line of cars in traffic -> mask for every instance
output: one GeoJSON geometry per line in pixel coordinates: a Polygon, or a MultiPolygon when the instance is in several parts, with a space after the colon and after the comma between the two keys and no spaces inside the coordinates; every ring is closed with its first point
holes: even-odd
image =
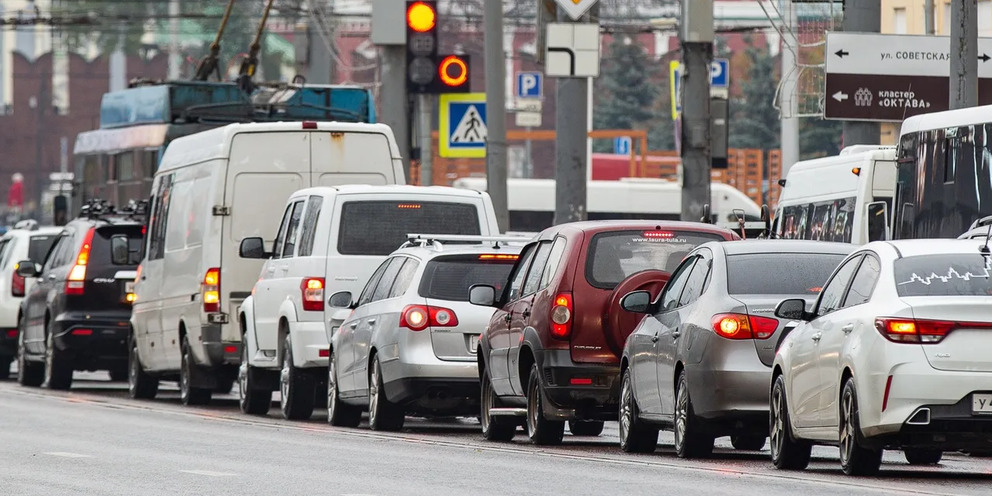
{"type": "Polygon", "coordinates": [[[937,464],[943,450],[992,450],[992,362],[982,356],[992,338],[990,254],[982,240],[874,242],[866,245],[790,240],[742,240],[734,232],[708,224],[665,221],[598,221],[557,225],[532,236],[501,236],[487,194],[452,188],[348,184],[402,181],[390,132],[384,126],[293,123],[234,125],[176,140],[166,151],[144,222],[141,209],[117,211],[98,203],[64,229],[39,261],[18,258],[13,274],[32,282],[18,319],[19,378],[24,385],[69,388],[73,370],[109,370],[113,379],[127,378],[131,397],[154,399],[161,380],[177,380],[183,404],[202,404],[237,384],[240,407],[247,414],[267,414],[278,390],[282,416],[302,420],[324,406],[331,425],[357,427],[365,410],[372,430],[399,430],[406,416],[479,416],[483,437],[497,442],[512,439],[521,425],[532,443],[560,444],[567,426],[572,435],[599,435],[606,420],[619,420],[620,447],[627,452],[653,452],[661,429],[673,430],[679,457],[709,457],[716,437],[729,436],[736,449],[760,450],[770,435],[772,460],[779,468],[805,468],[813,444],[838,444],[845,473],[869,474],[878,470],[882,449],[903,449],[910,464],[937,464]],[[380,159],[349,166],[371,149],[382,151],[380,159]]]}

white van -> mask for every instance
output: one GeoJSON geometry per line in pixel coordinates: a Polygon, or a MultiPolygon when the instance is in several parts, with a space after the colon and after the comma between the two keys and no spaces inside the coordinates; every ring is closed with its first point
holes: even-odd
{"type": "Polygon", "coordinates": [[[241,334],[236,321],[237,309],[250,293],[263,263],[238,257],[239,244],[245,237],[259,237],[272,243],[279,226],[278,217],[291,193],[306,187],[356,183],[387,184],[405,183],[399,151],[389,127],[380,124],[290,122],[235,124],[176,139],[168,146],[154,179],[145,253],[135,287],[136,299],[131,320],[134,338],[131,355],[130,392],[133,397],[154,398],[160,378],[179,378],[183,404],[204,404],[214,391],[228,392],[236,378],[241,352],[241,334]]]}
{"type": "Polygon", "coordinates": [[[870,241],[891,239],[889,216],[895,191],[897,168],[895,147],[859,145],[845,148],[836,156],[798,162],[789,171],[777,206],[773,230],[778,236],[788,239],[804,239],[864,244],[870,241]]]}
{"type": "MultiPolygon", "coordinates": [[[[326,312],[324,297],[345,290],[357,296],[383,260],[407,241],[409,232],[454,235],[493,236],[499,233],[494,209],[487,193],[446,187],[387,186],[351,185],[304,189],[293,194],[288,201],[274,244],[255,237],[242,239],[241,257],[266,259],[252,295],[244,301],[239,318],[244,345],[238,377],[241,408],[245,413],[266,414],[270,408],[273,390],[280,389],[282,415],[288,419],[308,419],[317,403],[323,404],[326,390],[329,345],[325,326],[339,325],[343,319],[326,312]]],[[[390,275],[401,280],[406,273],[390,275]]]]}

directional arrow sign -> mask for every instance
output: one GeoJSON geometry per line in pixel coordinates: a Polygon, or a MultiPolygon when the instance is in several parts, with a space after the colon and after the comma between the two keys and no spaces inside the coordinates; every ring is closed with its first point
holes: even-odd
{"type": "Polygon", "coordinates": [[[849,52],[842,50],[837,50],[839,51],[835,52],[835,55],[841,58],[842,58],[845,56],[849,55],[849,52]]]}
{"type": "Polygon", "coordinates": [[[571,19],[578,20],[599,0],[556,0],[557,5],[561,7],[571,19]]]}
{"type": "MultiPolygon", "coordinates": [[[[825,73],[877,75],[934,76],[948,77],[950,70],[950,39],[946,36],[891,35],[866,33],[831,32],[827,33],[827,51],[830,55],[825,62],[825,73]]],[[[992,63],[987,63],[992,57],[980,55],[988,54],[992,55],[992,38],[978,38],[979,63],[978,70],[978,78],[992,78],[992,63]]]]}
{"type": "Polygon", "coordinates": [[[831,96],[839,102],[842,102],[848,99],[849,95],[840,91],[839,91],[831,96]]]}

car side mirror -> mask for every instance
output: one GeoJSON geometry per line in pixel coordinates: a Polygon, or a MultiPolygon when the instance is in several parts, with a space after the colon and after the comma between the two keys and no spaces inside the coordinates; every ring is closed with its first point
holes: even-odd
{"type": "Polygon", "coordinates": [[[331,295],[328,300],[328,306],[332,308],[345,309],[353,308],[353,294],[349,291],[340,291],[331,295]]]}
{"type": "Polygon", "coordinates": [[[469,294],[469,301],[474,305],[491,307],[496,305],[496,292],[495,287],[487,285],[474,285],[470,287],[469,294]]]}
{"type": "Polygon", "coordinates": [[[809,320],[809,315],[805,309],[805,300],[797,298],[798,299],[788,299],[783,301],[778,304],[775,310],[775,316],[782,319],[789,320],[797,320],[804,321],[809,320]]]}
{"type": "Polygon", "coordinates": [[[272,255],[265,251],[263,238],[258,237],[249,237],[242,239],[239,249],[239,255],[241,258],[252,259],[263,259],[268,258],[272,255]]]}
{"type": "Polygon", "coordinates": [[[647,291],[639,290],[626,294],[621,300],[621,307],[628,312],[645,314],[652,313],[653,307],[652,309],[651,294],[647,291]]]}
{"type": "Polygon", "coordinates": [[[868,240],[873,241],[886,240],[888,237],[888,205],[884,202],[880,201],[872,202],[867,205],[867,216],[868,240]]]}
{"type": "Polygon", "coordinates": [[[22,277],[29,278],[38,277],[41,272],[41,267],[37,264],[29,260],[23,260],[18,262],[15,270],[17,274],[22,277]]]}

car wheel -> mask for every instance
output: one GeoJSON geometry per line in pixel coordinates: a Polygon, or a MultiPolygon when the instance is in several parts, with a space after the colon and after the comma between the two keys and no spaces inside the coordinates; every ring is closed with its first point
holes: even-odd
{"type": "Polygon", "coordinates": [[[26,350],[24,342],[24,327],[22,318],[18,340],[18,383],[24,386],[33,387],[37,387],[42,385],[44,381],[44,365],[34,362],[28,361],[26,357],[26,350]]]}
{"type": "Polygon", "coordinates": [[[336,372],[335,355],[331,352],[328,362],[327,397],[327,415],[329,424],[341,427],[357,427],[361,420],[361,408],[342,402],[339,395],[338,384],[336,372]]]}
{"type": "Polygon", "coordinates": [[[183,336],[181,346],[180,390],[180,398],[182,403],[187,406],[204,405],[210,402],[212,393],[211,389],[195,387],[193,385],[192,375],[196,370],[197,365],[195,364],[187,337],[183,336]]]}
{"type": "Polygon", "coordinates": [[[780,375],[774,380],[770,400],[770,433],[771,455],[774,466],[779,469],[796,470],[803,470],[808,466],[811,456],[812,444],[805,441],[793,440],[791,432],[791,423],[787,406],[784,377],[780,375]]]}
{"type": "Polygon", "coordinates": [[[761,450],[764,446],[766,441],[766,437],[761,435],[752,435],[740,434],[731,436],[731,443],[734,448],[738,450],[749,451],[756,451],[761,450]]]}
{"type": "Polygon", "coordinates": [[[654,451],[657,445],[659,429],[651,426],[639,418],[639,412],[633,390],[631,373],[628,368],[624,373],[622,379],[621,393],[619,411],[619,427],[620,447],[624,452],[633,453],[650,453],[654,451]]]}
{"type": "Polygon", "coordinates": [[[58,390],[67,390],[71,388],[73,372],[72,365],[61,351],[57,349],[54,343],[54,338],[52,332],[50,328],[46,342],[45,373],[45,380],[49,389],[58,390]]]}
{"type": "Polygon", "coordinates": [[[309,373],[294,366],[294,361],[292,351],[291,336],[287,335],[284,344],[281,367],[280,377],[281,409],[283,418],[291,420],[305,420],[311,418],[315,405],[315,388],[314,379],[309,373]]]}
{"type": "Polygon", "coordinates": [[[152,399],[156,396],[159,385],[159,380],[145,372],[139,356],[137,343],[132,339],[129,355],[128,368],[128,388],[129,396],[134,399],[152,399]]]}
{"type": "Polygon", "coordinates": [[[874,475],[879,471],[882,457],[882,450],[866,448],[862,445],[860,429],[859,411],[855,386],[853,378],[849,378],[844,385],[841,397],[840,408],[840,458],[842,469],[846,475],[874,475]]]}
{"type": "Polygon", "coordinates": [[[679,458],[704,458],[711,455],[714,445],[714,437],[703,431],[701,421],[695,416],[687,383],[686,372],[682,371],[679,376],[676,389],[675,419],[675,449],[679,458]]]}
{"type": "Polygon", "coordinates": [[[941,461],[943,451],[936,449],[904,449],[904,455],[907,461],[911,465],[936,465],[941,461]]]}
{"type": "Polygon", "coordinates": [[[372,361],[369,383],[369,426],[372,430],[381,431],[397,431],[403,428],[405,413],[402,407],[389,401],[385,394],[380,362],[377,356],[372,361]]]}
{"type": "Polygon", "coordinates": [[[480,381],[480,420],[483,436],[486,440],[493,441],[501,441],[505,442],[513,439],[517,426],[515,419],[503,416],[492,416],[491,409],[500,407],[499,400],[492,387],[491,381],[488,375],[488,371],[483,370],[480,381]]]}
{"type": "Polygon", "coordinates": [[[243,413],[253,415],[266,415],[271,408],[272,396],[273,391],[269,388],[257,388],[259,370],[249,364],[248,350],[248,346],[242,346],[241,361],[238,371],[239,408],[243,413]]]}
{"type": "Polygon", "coordinates": [[[543,409],[543,390],[540,383],[540,372],[537,364],[533,364],[529,376],[527,392],[527,418],[526,423],[528,436],[533,443],[539,445],[557,445],[562,443],[565,421],[557,420],[550,420],[546,418],[543,409]]]}

